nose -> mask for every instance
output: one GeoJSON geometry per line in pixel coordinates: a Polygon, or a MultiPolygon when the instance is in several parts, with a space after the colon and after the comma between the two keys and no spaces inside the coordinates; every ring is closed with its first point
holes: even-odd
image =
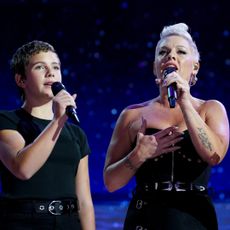
{"type": "Polygon", "coordinates": [[[47,77],[54,77],[54,74],[52,72],[48,72],[47,77]]]}
{"type": "Polygon", "coordinates": [[[176,57],[173,55],[169,54],[168,56],[168,60],[176,60],[176,57]]]}
{"type": "Polygon", "coordinates": [[[54,77],[55,76],[51,68],[47,68],[47,72],[46,76],[49,77],[54,77]]]}
{"type": "Polygon", "coordinates": [[[172,51],[170,52],[169,53],[167,57],[169,61],[170,60],[173,59],[171,60],[176,60],[176,56],[174,52],[172,51]]]}

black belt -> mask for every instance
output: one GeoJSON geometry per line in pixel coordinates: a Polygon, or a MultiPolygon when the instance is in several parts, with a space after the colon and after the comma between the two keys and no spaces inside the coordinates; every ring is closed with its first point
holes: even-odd
{"type": "Polygon", "coordinates": [[[179,182],[180,181],[174,182],[168,181],[164,181],[162,182],[158,182],[148,183],[138,184],[136,187],[136,192],[150,192],[163,191],[167,191],[186,192],[201,192],[205,193],[207,192],[207,188],[206,187],[202,185],[198,185],[193,183],[179,182]]]}
{"type": "Polygon", "coordinates": [[[0,206],[1,212],[20,213],[38,213],[42,214],[61,215],[75,213],[79,210],[78,205],[77,199],[70,199],[42,200],[23,200],[3,199],[1,200],[0,201],[0,206]]]}

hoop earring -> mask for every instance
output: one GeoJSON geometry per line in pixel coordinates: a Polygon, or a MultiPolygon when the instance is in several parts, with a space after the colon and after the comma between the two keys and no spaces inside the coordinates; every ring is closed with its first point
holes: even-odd
{"type": "Polygon", "coordinates": [[[193,74],[190,79],[189,83],[190,87],[195,85],[198,80],[198,79],[195,74],[193,74]]]}
{"type": "Polygon", "coordinates": [[[159,86],[161,82],[161,80],[157,78],[155,78],[155,83],[159,88],[159,86]]]}

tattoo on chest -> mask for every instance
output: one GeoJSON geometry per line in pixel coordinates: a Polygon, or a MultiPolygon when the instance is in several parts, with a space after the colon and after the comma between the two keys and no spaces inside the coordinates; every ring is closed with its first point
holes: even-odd
{"type": "Polygon", "coordinates": [[[208,139],[207,135],[203,129],[202,128],[198,128],[198,135],[204,147],[210,151],[212,151],[212,146],[209,140],[208,139]]]}

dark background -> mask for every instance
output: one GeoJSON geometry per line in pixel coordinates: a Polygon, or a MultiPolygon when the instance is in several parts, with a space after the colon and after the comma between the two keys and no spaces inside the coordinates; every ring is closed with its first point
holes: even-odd
{"type": "MultiPolygon", "coordinates": [[[[24,0],[18,1],[0,0],[0,75],[1,82],[0,91],[0,109],[13,109],[21,105],[20,99],[15,86],[14,79],[9,70],[9,62],[16,49],[23,44],[32,40],[42,40],[51,43],[57,50],[62,62],[63,82],[69,92],[77,92],[78,115],[81,121],[81,126],[87,134],[92,151],[90,158],[90,172],[92,192],[94,200],[107,199],[128,198],[133,187],[133,183],[110,195],[103,186],[103,169],[106,151],[115,123],[122,109],[128,105],[151,99],[158,94],[158,89],[155,85],[152,69],[155,47],[163,26],[181,22],[188,23],[192,35],[196,42],[201,55],[201,69],[198,76],[199,80],[192,90],[192,94],[203,99],[216,99],[223,102],[229,114],[230,68],[230,23],[229,8],[226,1],[209,1],[205,3],[193,1],[165,1],[143,0],[139,1],[131,0],[75,0],[52,0],[35,1],[24,0]]],[[[224,200],[229,198],[230,186],[229,173],[230,157],[228,153],[223,162],[219,165],[213,168],[210,186],[215,188],[212,196],[216,199],[224,200]]]]}

